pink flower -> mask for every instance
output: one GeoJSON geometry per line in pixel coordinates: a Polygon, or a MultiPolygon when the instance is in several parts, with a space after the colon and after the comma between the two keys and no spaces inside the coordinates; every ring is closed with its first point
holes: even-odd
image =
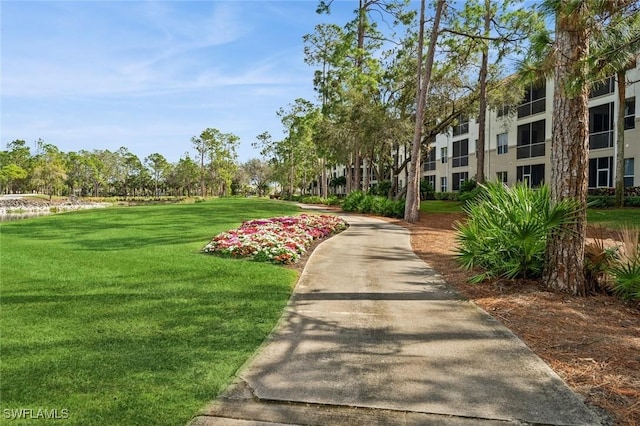
{"type": "Polygon", "coordinates": [[[262,260],[268,260],[278,264],[294,263],[303,254],[314,239],[324,238],[336,232],[346,229],[347,225],[343,219],[334,216],[324,215],[310,215],[303,214],[296,217],[282,217],[267,219],[259,219],[244,222],[239,228],[218,234],[203,248],[203,252],[210,253],[219,253],[239,257],[251,257],[262,260]]]}

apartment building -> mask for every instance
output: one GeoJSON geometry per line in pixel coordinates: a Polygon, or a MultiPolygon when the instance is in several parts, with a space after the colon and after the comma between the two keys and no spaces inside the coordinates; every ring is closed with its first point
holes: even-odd
{"type": "MultiPolygon", "coordinates": [[[[485,137],[485,176],[487,180],[498,180],[510,185],[520,181],[534,187],[549,180],[551,171],[550,161],[552,130],[554,79],[548,79],[543,83],[530,86],[525,92],[524,99],[514,112],[504,109],[497,111],[488,110],[485,137]]],[[[624,178],[626,187],[640,186],[640,116],[636,114],[636,106],[640,96],[640,59],[634,68],[628,71],[624,105],[619,105],[616,80],[612,76],[592,86],[589,99],[589,188],[609,188],[615,185],[617,142],[617,116],[619,107],[624,109],[625,143],[624,178]]],[[[474,118],[460,117],[454,126],[445,133],[437,135],[435,143],[427,150],[422,165],[422,177],[428,181],[437,192],[457,192],[464,181],[475,178],[476,172],[476,148],[478,137],[478,123],[474,118]]],[[[329,169],[329,180],[346,175],[346,168],[341,165],[329,169]]],[[[397,179],[399,188],[403,187],[407,180],[406,169],[397,179]]],[[[345,194],[345,185],[333,189],[332,193],[345,194]]],[[[400,149],[397,160],[400,164],[407,153],[400,149]]],[[[376,185],[375,176],[371,173],[370,186],[376,185]]],[[[369,170],[365,162],[362,170],[369,170]]]]}
{"type": "MultiPolygon", "coordinates": [[[[549,180],[551,171],[550,164],[554,84],[551,78],[544,83],[530,86],[526,91],[523,101],[515,111],[488,111],[485,147],[485,175],[487,180],[499,180],[509,185],[519,182],[526,182],[533,187],[549,180]]],[[[626,186],[640,186],[640,118],[636,113],[636,104],[640,96],[640,61],[633,70],[627,71],[627,83],[624,106],[619,104],[615,77],[608,78],[592,87],[589,100],[589,188],[613,187],[615,183],[617,140],[616,130],[618,109],[624,107],[625,145],[624,177],[626,186]]],[[[478,138],[478,124],[473,118],[462,117],[447,133],[438,135],[422,166],[422,174],[432,185],[437,192],[450,192],[459,190],[461,183],[476,176],[476,146],[478,138]]]]}

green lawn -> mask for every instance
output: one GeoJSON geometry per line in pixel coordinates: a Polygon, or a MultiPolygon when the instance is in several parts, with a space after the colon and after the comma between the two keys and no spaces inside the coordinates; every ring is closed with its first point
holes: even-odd
{"type": "Polygon", "coordinates": [[[297,275],[293,271],[275,265],[203,255],[198,251],[218,232],[238,226],[242,220],[297,213],[295,205],[266,200],[224,199],[195,204],[122,207],[82,211],[2,224],[0,231],[0,335],[0,423],[33,424],[33,420],[21,422],[6,419],[6,410],[27,409],[68,410],[68,420],[57,422],[72,425],[182,425],[229,383],[235,373],[272,329],[286,304],[297,275]]]}
{"type": "Polygon", "coordinates": [[[623,208],[619,209],[609,208],[607,209],[587,209],[587,220],[590,225],[596,225],[611,229],[619,229],[624,226],[632,226],[640,229],[640,208],[623,208]]]}
{"type": "Polygon", "coordinates": [[[462,212],[462,203],[458,201],[442,200],[427,200],[421,202],[420,209],[422,212],[431,213],[458,213],[462,212]]]}
{"type": "MultiPolygon", "coordinates": [[[[640,229],[640,208],[628,208],[616,209],[612,208],[602,209],[593,209],[589,208],[587,211],[587,220],[590,225],[598,225],[610,229],[619,229],[623,226],[628,225],[634,226],[640,229]]],[[[429,200],[421,202],[420,211],[427,213],[458,213],[462,212],[462,203],[457,201],[441,200],[429,200]]]]}

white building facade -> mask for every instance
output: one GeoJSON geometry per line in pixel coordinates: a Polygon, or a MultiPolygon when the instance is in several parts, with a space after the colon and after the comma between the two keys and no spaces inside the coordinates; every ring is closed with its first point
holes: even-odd
{"type": "MultiPolygon", "coordinates": [[[[487,180],[499,180],[509,185],[519,182],[526,182],[533,187],[549,180],[553,108],[553,79],[548,79],[545,84],[531,85],[526,91],[525,98],[515,112],[499,111],[488,111],[485,146],[485,176],[487,180]]],[[[589,100],[589,188],[614,188],[617,147],[617,117],[619,108],[624,108],[625,141],[624,152],[624,171],[625,187],[640,186],[640,118],[636,113],[637,101],[640,97],[640,63],[635,68],[627,72],[627,80],[633,83],[626,85],[624,106],[618,102],[617,84],[613,76],[592,87],[589,100]]],[[[477,168],[476,159],[476,146],[478,138],[478,126],[476,120],[463,118],[445,134],[439,134],[423,165],[423,177],[429,181],[437,192],[451,192],[459,190],[461,183],[475,177],[477,168]]]]}

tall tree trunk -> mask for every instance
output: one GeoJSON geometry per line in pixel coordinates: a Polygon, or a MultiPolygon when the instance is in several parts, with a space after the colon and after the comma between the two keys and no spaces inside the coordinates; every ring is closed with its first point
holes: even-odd
{"type": "Polygon", "coordinates": [[[293,163],[291,159],[292,164],[290,169],[289,182],[289,200],[293,199],[294,191],[294,181],[295,171],[293,163]]]}
{"type": "MultiPolygon", "coordinates": [[[[478,140],[476,144],[476,181],[480,183],[484,183],[485,179],[484,167],[485,163],[486,120],[487,108],[487,85],[489,40],[483,40],[483,46],[481,62],[481,66],[479,74],[479,91],[478,140]]],[[[488,37],[490,33],[491,15],[491,4],[490,0],[485,0],[484,31],[484,36],[488,37]]]]}
{"type": "Polygon", "coordinates": [[[322,160],[321,185],[321,197],[325,199],[328,198],[328,187],[327,176],[327,172],[326,168],[327,168],[326,160],[323,156],[322,160]]]}
{"type": "Polygon", "coordinates": [[[367,158],[363,158],[362,162],[363,178],[363,183],[362,187],[365,192],[369,192],[370,182],[370,167],[371,161],[367,158]]]}
{"type": "Polygon", "coordinates": [[[204,151],[203,151],[199,154],[201,155],[200,172],[200,184],[201,196],[204,197],[206,196],[205,189],[205,182],[204,175],[205,177],[204,162],[204,151]]]}
{"type": "Polygon", "coordinates": [[[345,172],[345,195],[347,195],[352,192],[352,165],[353,161],[352,160],[352,156],[350,156],[345,172]]]}
{"type": "Polygon", "coordinates": [[[388,199],[394,199],[398,192],[398,185],[399,173],[398,169],[399,155],[399,145],[395,145],[394,150],[395,148],[395,154],[393,160],[393,165],[391,169],[391,174],[390,178],[391,180],[391,184],[388,195],[388,199]]]}
{"type": "Polygon", "coordinates": [[[551,156],[551,175],[550,184],[552,203],[565,199],[574,199],[578,204],[575,221],[550,234],[547,243],[545,261],[544,282],[549,287],[576,295],[585,295],[587,291],[584,273],[584,245],[586,234],[586,198],[588,178],[589,119],[588,112],[588,87],[585,81],[585,71],[582,64],[589,52],[589,33],[590,29],[585,20],[591,14],[584,0],[577,10],[569,7],[562,2],[556,6],[556,28],[554,86],[551,156]],[[580,88],[575,88],[576,82],[580,82],[580,88]]]}
{"type": "Polygon", "coordinates": [[[615,197],[614,204],[616,208],[620,208],[624,206],[624,192],[625,188],[624,183],[624,168],[625,146],[624,121],[625,116],[626,86],[626,72],[624,69],[617,72],[618,107],[618,111],[616,123],[617,134],[616,143],[617,150],[616,159],[615,190],[615,197]]]}
{"type": "Polygon", "coordinates": [[[354,183],[353,183],[355,190],[362,190],[362,172],[361,168],[362,164],[362,159],[360,151],[359,145],[357,142],[354,155],[354,183]]]}
{"type": "Polygon", "coordinates": [[[426,63],[422,64],[424,41],[425,5],[425,0],[421,0],[420,22],[418,48],[417,93],[417,104],[415,126],[410,165],[407,177],[407,187],[404,220],[413,224],[419,220],[420,200],[420,179],[421,147],[424,124],[424,111],[428,96],[436,44],[439,30],[439,24],[444,8],[445,0],[438,0],[428,48],[426,63]]]}

